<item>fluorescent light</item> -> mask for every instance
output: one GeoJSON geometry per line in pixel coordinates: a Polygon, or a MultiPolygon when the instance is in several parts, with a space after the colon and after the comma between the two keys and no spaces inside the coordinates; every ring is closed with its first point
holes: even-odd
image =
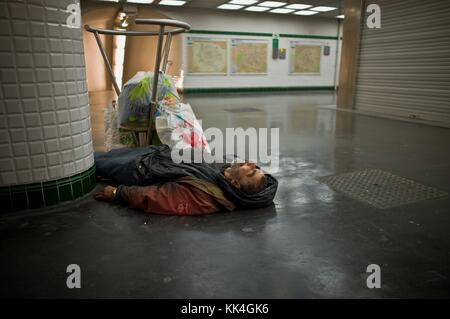
{"type": "Polygon", "coordinates": [[[312,5],[300,4],[292,4],[285,7],[285,8],[297,10],[301,10],[306,9],[312,7],[312,5]]]}
{"type": "Polygon", "coordinates": [[[274,8],[283,6],[287,4],[288,3],[276,1],[264,1],[264,2],[257,4],[260,6],[269,7],[274,8]]]}
{"type": "Polygon", "coordinates": [[[252,6],[250,7],[245,8],[246,11],[261,12],[263,12],[269,10],[271,9],[267,7],[252,6]]]}
{"type": "Polygon", "coordinates": [[[331,11],[338,9],[336,7],[320,6],[318,6],[316,7],[309,9],[311,10],[322,12],[326,12],[331,11]]]}
{"type": "Polygon", "coordinates": [[[313,15],[318,13],[320,12],[305,10],[300,10],[302,11],[298,11],[293,14],[307,16],[313,15]]]}
{"type": "Polygon", "coordinates": [[[269,12],[275,13],[284,14],[290,13],[296,10],[291,9],[279,8],[278,8],[276,9],[274,9],[269,12]]]}
{"type": "Polygon", "coordinates": [[[216,8],[220,9],[233,10],[238,10],[242,8],[243,6],[241,5],[227,4],[223,4],[216,8]]]}
{"type": "Polygon", "coordinates": [[[344,15],[343,14],[341,15],[336,16],[336,18],[340,19],[344,19],[344,15]]]}
{"type": "Polygon", "coordinates": [[[232,0],[228,3],[230,4],[245,5],[251,5],[259,1],[260,0],[232,0]]]}
{"type": "Polygon", "coordinates": [[[145,4],[149,4],[153,2],[155,0],[127,0],[128,3],[132,3],[145,4]]]}
{"type": "Polygon", "coordinates": [[[161,0],[159,3],[159,5],[177,6],[181,6],[185,4],[186,2],[187,1],[171,0],[161,0]]]}

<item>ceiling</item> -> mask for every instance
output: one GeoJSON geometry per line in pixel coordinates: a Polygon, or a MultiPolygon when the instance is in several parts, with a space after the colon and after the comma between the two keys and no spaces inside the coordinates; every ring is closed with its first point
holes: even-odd
{"type": "MultiPolygon", "coordinates": [[[[281,18],[288,15],[291,16],[297,16],[292,14],[281,14],[266,12],[254,12],[244,11],[243,9],[237,10],[229,10],[217,9],[218,5],[219,6],[227,3],[232,0],[185,0],[188,2],[181,7],[169,7],[172,8],[193,8],[214,9],[224,11],[231,11],[235,13],[243,12],[258,15],[267,15],[267,14],[279,16],[281,18]]],[[[289,4],[306,4],[314,6],[327,6],[339,8],[333,11],[325,12],[310,16],[314,18],[322,17],[333,18],[344,13],[343,6],[343,0],[276,0],[278,1],[285,2],[289,4]]],[[[148,6],[157,7],[163,7],[158,4],[160,0],[155,0],[148,6]]],[[[259,4],[265,1],[264,0],[260,0],[252,6],[259,4]]],[[[119,2],[126,2],[126,0],[119,0],[119,2]]],[[[303,16],[298,16],[299,18],[303,18],[303,16]]],[[[133,3],[133,0],[129,1],[133,3]]],[[[167,8],[169,6],[163,6],[167,8]]]]}

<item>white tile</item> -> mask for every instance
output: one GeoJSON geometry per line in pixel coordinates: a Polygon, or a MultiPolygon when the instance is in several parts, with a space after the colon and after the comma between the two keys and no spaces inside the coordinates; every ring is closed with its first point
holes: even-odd
{"type": "Polygon", "coordinates": [[[52,179],[57,179],[62,177],[63,175],[63,168],[59,165],[55,166],[53,166],[48,168],[49,176],[52,179]]]}
{"type": "Polygon", "coordinates": [[[50,166],[59,165],[61,164],[61,160],[59,152],[55,153],[51,153],[46,155],[47,157],[47,165],[50,166]]]}
{"type": "Polygon", "coordinates": [[[49,37],[54,38],[60,38],[61,36],[61,30],[62,28],[57,24],[52,23],[48,23],[48,33],[49,37]]]}
{"type": "Polygon", "coordinates": [[[8,115],[7,118],[9,128],[23,128],[25,125],[23,117],[23,115],[19,114],[15,115],[8,115]]]}
{"type": "MultiPolygon", "coordinates": [[[[0,52],[0,67],[11,67],[14,65],[14,61],[13,54],[8,52],[9,53],[4,52],[0,52]]],[[[1,29],[1,24],[0,27],[1,29]]]]}
{"type": "Polygon", "coordinates": [[[69,104],[70,108],[79,107],[80,105],[79,100],[77,95],[70,95],[69,97],[68,95],[69,104]]]}
{"type": "Polygon", "coordinates": [[[66,82],[67,94],[72,95],[77,94],[77,89],[76,82],[66,82]]]}
{"type": "Polygon", "coordinates": [[[14,164],[12,159],[10,158],[8,159],[0,159],[0,172],[10,172],[14,171],[14,164]]]}
{"type": "Polygon", "coordinates": [[[56,109],[60,110],[61,109],[66,109],[68,108],[68,104],[67,99],[66,97],[56,97],[54,98],[56,105],[56,109]]]}
{"type": "MultiPolygon", "coordinates": [[[[26,140],[26,135],[25,130],[21,129],[11,129],[10,128],[9,133],[11,140],[11,142],[15,143],[18,142],[25,142],[26,140]]],[[[2,137],[3,136],[5,135],[0,133],[0,141],[2,137]]],[[[7,137],[7,134],[6,135],[7,137]]]]}
{"type": "Polygon", "coordinates": [[[1,74],[0,78],[2,83],[17,83],[18,79],[17,74],[15,69],[3,69],[2,71],[1,69],[1,74]]]}
{"type": "Polygon", "coordinates": [[[21,109],[20,100],[15,99],[13,100],[5,100],[5,104],[6,112],[9,114],[22,113],[21,109]]]}
{"type": "Polygon", "coordinates": [[[36,93],[35,84],[21,84],[20,87],[21,97],[24,98],[32,98],[36,97],[36,93]]]}
{"type": "Polygon", "coordinates": [[[42,97],[48,97],[53,96],[52,87],[52,85],[50,84],[38,84],[38,88],[39,96],[42,97]]]}
{"type": "Polygon", "coordinates": [[[19,37],[15,37],[14,41],[16,52],[25,52],[30,53],[31,51],[31,44],[29,39],[30,38],[21,36],[19,37]]]}
{"type": "Polygon", "coordinates": [[[18,67],[30,68],[33,67],[33,55],[30,53],[17,53],[16,56],[16,62],[18,67]]]}
{"type": "Polygon", "coordinates": [[[9,9],[10,17],[14,19],[20,19],[25,20],[27,17],[26,12],[26,8],[24,4],[22,3],[9,3],[9,9]]]}
{"type": "Polygon", "coordinates": [[[73,45],[72,40],[65,39],[66,40],[63,40],[64,53],[65,52],[73,52],[73,45]]]}
{"type": "Polygon", "coordinates": [[[9,133],[8,135],[8,130],[0,130],[0,143],[8,143],[10,142],[9,133]]]}
{"type": "Polygon", "coordinates": [[[45,141],[45,145],[46,151],[50,153],[50,152],[54,152],[59,151],[59,140],[57,139],[51,139],[53,140],[49,140],[45,141]]]}
{"type": "Polygon", "coordinates": [[[28,23],[29,22],[16,20],[15,22],[13,19],[12,24],[13,35],[19,35],[28,36],[28,23]]]}
{"type": "Polygon", "coordinates": [[[55,125],[51,125],[49,126],[44,126],[43,128],[44,134],[44,138],[47,139],[51,139],[59,137],[57,128],[55,125]]]}
{"type": "Polygon", "coordinates": [[[81,134],[76,135],[72,136],[73,146],[76,147],[80,146],[84,143],[82,143],[82,138],[81,134]]]}
{"type": "Polygon", "coordinates": [[[50,70],[46,69],[36,69],[36,71],[37,81],[42,82],[50,82],[52,81],[51,76],[50,70]]]}
{"type": "Polygon", "coordinates": [[[31,157],[32,167],[35,168],[39,168],[48,166],[46,164],[45,155],[36,155],[38,156],[33,156],[31,157]]]}
{"type": "Polygon", "coordinates": [[[10,52],[14,51],[13,42],[12,43],[11,37],[1,36],[0,37],[0,51],[10,52]]]}
{"type": "Polygon", "coordinates": [[[62,124],[64,125],[59,125],[59,129],[60,135],[61,137],[70,136],[72,135],[70,124],[62,124]]]}
{"type": "Polygon", "coordinates": [[[41,128],[39,127],[37,128],[27,128],[27,135],[28,141],[34,141],[41,140],[43,139],[42,132],[41,128]]]}
{"type": "Polygon", "coordinates": [[[15,143],[13,144],[12,144],[14,156],[22,156],[27,155],[29,154],[28,149],[28,144],[26,143],[15,143]]]}
{"type": "Polygon", "coordinates": [[[57,125],[55,112],[43,112],[42,114],[41,112],[41,116],[42,124],[45,125],[57,125]]]}
{"type": "Polygon", "coordinates": [[[74,174],[75,172],[75,164],[73,163],[69,163],[64,165],[63,164],[63,168],[64,176],[69,176],[74,174]]]}
{"type": "Polygon", "coordinates": [[[19,98],[19,90],[17,85],[13,85],[7,84],[9,85],[4,84],[3,87],[4,97],[7,98],[15,99],[19,98]]]}
{"type": "Polygon", "coordinates": [[[70,137],[65,137],[67,138],[61,138],[60,141],[60,148],[63,150],[72,149],[72,141],[70,137]]]}
{"type": "Polygon", "coordinates": [[[17,157],[13,160],[15,161],[15,166],[16,170],[22,170],[31,169],[31,162],[29,158],[27,157],[17,157]]]}
{"type": "Polygon", "coordinates": [[[29,148],[30,154],[35,155],[41,154],[45,154],[44,143],[40,141],[41,142],[31,142],[28,144],[29,148]]]}
{"type": "Polygon", "coordinates": [[[11,36],[11,31],[10,24],[8,19],[0,19],[0,34],[5,35],[11,36]]]}
{"type": "Polygon", "coordinates": [[[19,69],[18,72],[19,79],[21,83],[34,83],[34,77],[33,70],[31,69],[19,69]]]}
{"type": "Polygon", "coordinates": [[[38,53],[34,54],[34,59],[35,67],[49,68],[50,66],[50,59],[48,55],[49,54],[45,54],[38,53]]]}
{"type": "Polygon", "coordinates": [[[36,53],[41,53],[45,52],[46,53],[48,52],[47,39],[45,38],[40,38],[34,37],[32,40],[32,44],[33,52],[36,53]]]}
{"type": "Polygon", "coordinates": [[[16,172],[17,178],[18,183],[21,184],[27,184],[33,182],[32,174],[30,170],[26,170],[22,171],[18,171],[16,172]]]}
{"type": "Polygon", "coordinates": [[[53,52],[62,52],[62,44],[60,39],[50,39],[49,42],[50,46],[50,50],[53,52]]]}
{"type": "Polygon", "coordinates": [[[81,124],[78,120],[78,122],[72,122],[71,124],[71,128],[72,134],[76,134],[81,133],[81,124]]]}
{"type": "Polygon", "coordinates": [[[71,121],[76,121],[80,120],[80,113],[79,109],[78,109],[74,108],[76,109],[71,109],[70,112],[70,117],[71,121]]]}
{"type": "Polygon", "coordinates": [[[15,172],[7,172],[3,173],[0,173],[0,177],[1,185],[12,185],[17,184],[17,177],[15,172]]]}
{"type": "Polygon", "coordinates": [[[7,144],[0,144],[0,158],[11,158],[13,155],[11,145],[7,144]]]}
{"type": "Polygon", "coordinates": [[[65,123],[69,122],[69,111],[57,111],[57,120],[59,124],[65,123]]]}
{"type": "Polygon", "coordinates": [[[65,85],[63,82],[58,83],[58,82],[54,83],[53,82],[54,94],[54,95],[59,96],[64,96],[66,94],[66,90],[65,85]]]}
{"type": "Polygon", "coordinates": [[[43,97],[45,98],[39,98],[39,103],[40,107],[39,108],[40,112],[51,111],[55,110],[54,109],[54,100],[53,98],[49,98],[43,97]]]}
{"type": "Polygon", "coordinates": [[[73,150],[66,150],[68,151],[64,151],[60,154],[62,154],[62,159],[64,163],[69,163],[74,161],[74,157],[73,150]]]}
{"type": "Polygon", "coordinates": [[[25,122],[28,128],[29,127],[40,127],[41,124],[39,116],[39,113],[28,113],[30,114],[25,114],[25,122]]]}
{"type": "Polygon", "coordinates": [[[36,181],[40,181],[47,180],[48,178],[48,174],[47,169],[34,169],[32,170],[33,180],[36,181]]]}
{"type": "Polygon", "coordinates": [[[71,81],[75,81],[76,79],[76,69],[68,67],[66,67],[66,80],[71,81]]]}
{"type": "Polygon", "coordinates": [[[52,54],[54,53],[50,54],[51,66],[54,67],[62,67],[64,66],[63,61],[63,55],[61,54],[52,54]]]}
{"type": "Polygon", "coordinates": [[[46,31],[46,27],[44,23],[42,22],[31,22],[31,33],[33,36],[34,37],[45,37],[47,36],[46,31]]]}
{"type": "Polygon", "coordinates": [[[76,160],[80,159],[84,157],[83,148],[84,147],[76,147],[74,150],[75,158],[76,160]]]}
{"type": "Polygon", "coordinates": [[[23,109],[25,113],[32,113],[37,112],[39,111],[39,107],[38,102],[36,99],[22,99],[23,109]]]}
{"type": "Polygon", "coordinates": [[[39,6],[29,5],[28,8],[28,15],[30,20],[45,21],[45,16],[43,7],[39,6]]]}
{"type": "Polygon", "coordinates": [[[46,15],[48,23],[49,22],[55,23],[59,23],[60,21],[60,15],[59,10],[52,8],[48,8],[47,6],[46,11],[46,15]]]}
{"type": "Polygon", "coordinates": [[[74,58],[73,54],[64,54],[64,61],[65,67],[70,67],[74,66],[74,58]]]}
{"type": "Polygon", "coordinates": [[[53,68],[52,71],[52,75],[53,81],[65,81],[65,72],[63,68],[53,68]]]}
{"type": "Polygon", "coordinates": [[[75,163],[76,168],[76,172],[80,172],[84,170],[85,169],[84,160],[82,159],[78,160],[75,163]]]}
{"type": "Polygon", "coordinates": [[[0,129],[6,129],[7,127],[7,121],[6,117],[2,115],[1,117],[0,115],[0,129]]]}

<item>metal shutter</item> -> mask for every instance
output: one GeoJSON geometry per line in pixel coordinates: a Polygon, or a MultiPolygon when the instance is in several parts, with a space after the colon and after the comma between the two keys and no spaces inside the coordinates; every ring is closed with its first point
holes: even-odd
{"type": "MultiPolygon", "coordinates": [[[[405,119],[434,125],[450,127],[450,1],[446,0],[404,0],[400,1],[386,0],[378,0],[373,2],[381,6],[381,29],[369,29],[365,23],[370,13],[365,13],[362,23],[362,28],[358,66],[356,81],[355,109],[362,112],[387,117],[405,119]]],[[[364,0],[364,11],[371,2],[364,0]]]]}

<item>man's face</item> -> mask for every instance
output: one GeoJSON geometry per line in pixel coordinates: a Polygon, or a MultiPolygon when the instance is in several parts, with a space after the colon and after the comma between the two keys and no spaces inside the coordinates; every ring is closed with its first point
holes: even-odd
{"type": "Polygon", "coordinates": [[[259,185],[263,182],[264,174],[262,170],[256,167],[255,163],[248,161],[243,162],[245,163],[238,163],[231,165],[225,173],[225,177],[232,182],[235,186],[239,188],[242,184],[251,185],[259,185]]]}

